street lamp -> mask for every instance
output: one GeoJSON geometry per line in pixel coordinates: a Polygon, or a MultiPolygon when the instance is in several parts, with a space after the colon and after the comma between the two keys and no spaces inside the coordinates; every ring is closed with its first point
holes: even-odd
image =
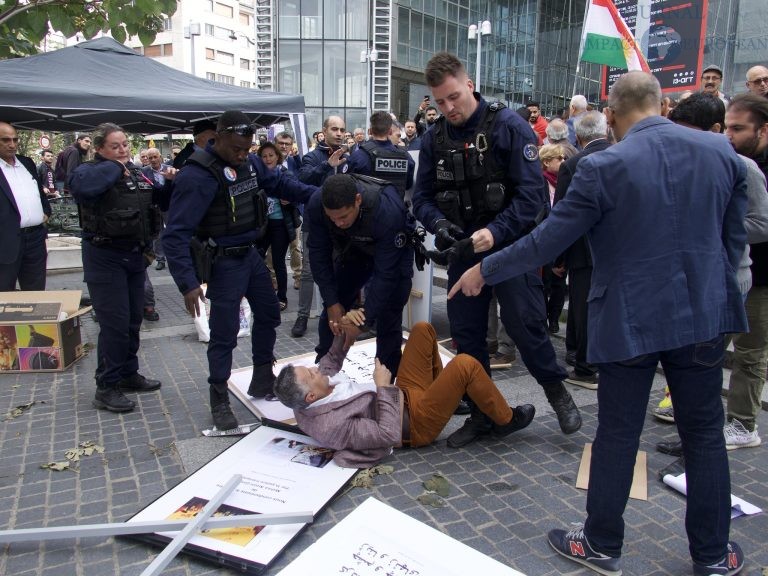
{"type": "Polygon", "coordinates": [[[475,90],[480,93],[481,69],[482,45],[482,36],[488,36],[492,33],[490,21],[484,20],[476,25],[474,24],[470,25],[468,29],[468,39],[471,40],[477,39],[477,45],[476,72],[475,90]]]}
{"type": "Polygon", "coordinates": [[[360,63],[367,63],[367,84],[366,107],[366,126],[368,127],[370,121],[370,117],[372,113],[373,87],[373,65],[378,59],[378,51],[372,47],[370,49],[362,50],[360,54],[360,63]]]}
{"type": "Polygon", "coordinates": [[[195,47],[195,36],[201,36],[201,30],[200,23],[194,23],[190,22],[189,25],[184,27],[184,39],[191,39],[191,74],[195,77],[195,62],[196,58],[195,47]]]}

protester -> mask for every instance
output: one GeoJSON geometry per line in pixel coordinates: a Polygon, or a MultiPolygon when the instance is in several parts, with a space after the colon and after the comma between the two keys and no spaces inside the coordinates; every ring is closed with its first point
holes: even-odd
{"type": "Polygon", "coordinates": [[[762,96],[768,98],[768,67],[758,65],[749,69],[746,74],[746,85],[749,92],[758,96],[762,96]]]}
{"type": "Polygon", "coordinates": [[[0,122],[0,188],[3,192],[0,196],[0,285],[0,291],[15,291],[18,282],[19,290],[45,290],[47,253],[46,248],[47,231],[44,225],[51,213],[51,208],[38,176],[36,166],[31,158],[17,154],[19,138],[16,129],[8,122],[0,122]]]}
{"type": "Polygon", "coordinates": [[[721,68],[716,65],[708,65],[703,69],[701,77],[702,88],[702,92],[718,97],[726,106],[728,103],[728,98],[724,93],[719,90],[723,79],[723,73],[721,68]]]}
{"type": "Polygon", "coordinates": [[[372,466],[391,453],[393,447],[407,446],[416,447],[428,445],[435,440],[449,420],[463,395],[467,394],[493,422],[492,434],[500,439],[528,426],[535,415],[535,406],[525,404],[512,409],[477,360],[463,353],[455,357],[443,368],[437,346],[435,329],[429,324],[419,321],[411,330],[394,384],[390,370],[376,358],[372,382],[356,382],[342,374],[331,377],[324,375],[316,368],[288,365],[280,372],[275,385],[275,394],[286,405],[293,409],[297,422],[301,429],[325,446],[336,450],[334,461],[341,466],[363,468],[372,466]]]}
{"type": "Polygon", "coordinates": [[[93,134],[95,159],[77,167],[66,185],[79,205],[83,232],[82,248],[83,270],[93,308],[99,319],[99,331],[97,348],[96,389],[93,406],[115,412],[127,412],[134,409],[136,403],[125,396],[123,392],[147,392],[159,389],[162,384],[157,380],[149,379],[140,374],[137,354],[140,344],[145,272],[153,241],[160,232],[160,205],[166,202],[156,191],[152,184],[130,160],[130,144],[123,128],[111,123],[98,125],[93,134]],[[135,214],[129,221],[123,218],[126,213],[135,214]]]}
{"type": "Polygon", "coordinates": [[[660,116],[661,91],[658,81],[650,73],[630,72],[619,78],[610,91],[607,117],[620,143],[580,160],[565,198],[556,204],[548,218],[535,231],[472,267],[453,286],[448,296],[479,294],[487,282],[493,285],[549,261],[588,231],[594,264],[589,312],[589,361],[599,365],[598,424],[591,457],[586,524],[569,530],[550,530],[548,542],[560,554],[607,576],[618,576],[624,539],[623,515],[631,486],[639,442],[657,364],[661,362],[675,405],[677,426],[682,439],[687,487],[686,525],[694,575],[735,574],[742,569],[745,556],[737,544],[728,541],[731,506],[729,469],[723,434],[722,384],[723,334],[743,331],[748,327],[735,273],[745,247],[745,165],[721,136],[677,126],[660,116]]]}
{"type": "Polygon", "coordinates": [[[76,136],[75,142],[71,145],[63,149],[57,156],[55,170],[56,184],[59,194],[69,194],[69,190],[66,189],[66,183],[69,179],[76,168],[85,160],[91,145],[91,137],[86,134],[81,134],[76,136]]]}
{"type": "Polygon", "coordinates": [[[55,172],[53,166],[53,152],[49,149],[45,149],[40,153],[42,161],[37,166],[37,174],[38,180],[43,187],[43,191],[48,198],[55,198],[59,197],[55,184],[55,172]]]}
{"type": "Polygon", "coordinates": [[[540,112],[540,106],[538,102],[531,101],[526,106],[530,113],[528,120],[538,139],[538,145],[541,146],[544,142],[546,135],[546,129],[548,125],[547,119],[543,117],[540,112]]]}

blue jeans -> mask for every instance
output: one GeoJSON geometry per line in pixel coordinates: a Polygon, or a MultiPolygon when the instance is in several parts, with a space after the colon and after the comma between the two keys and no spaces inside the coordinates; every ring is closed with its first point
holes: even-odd
{"type": "Polygon", "coordinates": [[[685,523],[691,556],[694,562],[707,565],[718,561],[725,556],[730,524],[730,477],[723,432],[724,414],[721,398],[724,345],[722,335],[711,340],[671,350],[647,354],[622,362],[599,364],[598,413],[598,427],[593,446],[587,502],[587,518],[584,530],[592,546],[598,551],[613,557],[620,557],[624,536],[623,513],[628,499],[639,441],[645,420],[651,386],[657,364],[661,362],[669,387],[675,411],[675,419],[682,442],[687,482],[687,507],[685,523]]]}

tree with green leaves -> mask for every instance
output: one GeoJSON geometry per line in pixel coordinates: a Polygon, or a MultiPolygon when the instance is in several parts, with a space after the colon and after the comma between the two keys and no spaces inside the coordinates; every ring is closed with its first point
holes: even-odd
{"type": "Polygon", "coordinates": [[[59,31],[67,38],[80,33],[87,39],[93,38],[100,32],[109,32],[113,38],[122,43],[130,36],[138,36],[143,45],[151,44],[162,27],[164,19],[169,17],[177,10],[177,0],[0,0],[0,58],[24,56],[37,53],[39,45],[50,31],[59,31]]]}

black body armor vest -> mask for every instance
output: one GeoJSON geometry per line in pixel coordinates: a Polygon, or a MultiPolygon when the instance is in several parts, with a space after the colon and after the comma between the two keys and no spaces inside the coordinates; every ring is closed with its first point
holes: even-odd
{"type": "Polygon", "coordinates": [[[408,151],[387,149],[371,141],[366,141],[360,145],[360,148],[366,152],[371,160],[372,176],[379,179],[384,180],[393,185],[397,188],[401,198],[404,198],[407,184],[408,164],[409,156],[408,151]]]}
{"type": "Polygon", "coordinates": [[[350,251],[361,253],[372,258],[375,254],[375,242],[373,236],[373,226],[376,212],[381,200],[381,192],[388,182],[361,175],[353,175],[356,181],[363,183],[361,194],[362,199],[359,216],[353,225],[345,230],[336,226],[327,215],[324,215],[334,247],[334,253],[339,257],[345,257],[350,251]]]}
{"type": "Polygon", "coordinates": [[[153,201],[153,184],[145,178],[139,168],[131,166],[127,168],[129,176],[124,177],[105,193],[97,203],[79,204],[80,221],[83,231],[92,235],[96,240],[115,241],[126,243],[136,243],[147,247],[159,233],[162,225],[159,207],[153,201]]]}
{"type": "Polygon", "coordinates": [[[491,136],[498,111],[506,107],[501,103],[491,103],[487,108],[474,134],[467,140],[454,140],[449,137],[445,118],[441,117],[434,125],[434,134],[436,165],[435,198],[438,206],[448,220],[463,228],[479,229],[485,226],[499,213],[507,207],[513,196],[514,188],[507,178],[503,167],[497,165],[492,148],[491,136]]]}
{"type": "Polygon", "coordinates": [[[204,150],[197,150],[187,159],[187,163],[196,164],[208,170],[216,179],[219,185],[216,195],[195,232],[196,237],[203,239],[242,234],[252,230],[259,231],[258,237],[263,236],[267,225],[267,201],[265,193],[260,189],[255,170],[248,160],[236,168],[228,167],[218,158],[204,150]]]}

